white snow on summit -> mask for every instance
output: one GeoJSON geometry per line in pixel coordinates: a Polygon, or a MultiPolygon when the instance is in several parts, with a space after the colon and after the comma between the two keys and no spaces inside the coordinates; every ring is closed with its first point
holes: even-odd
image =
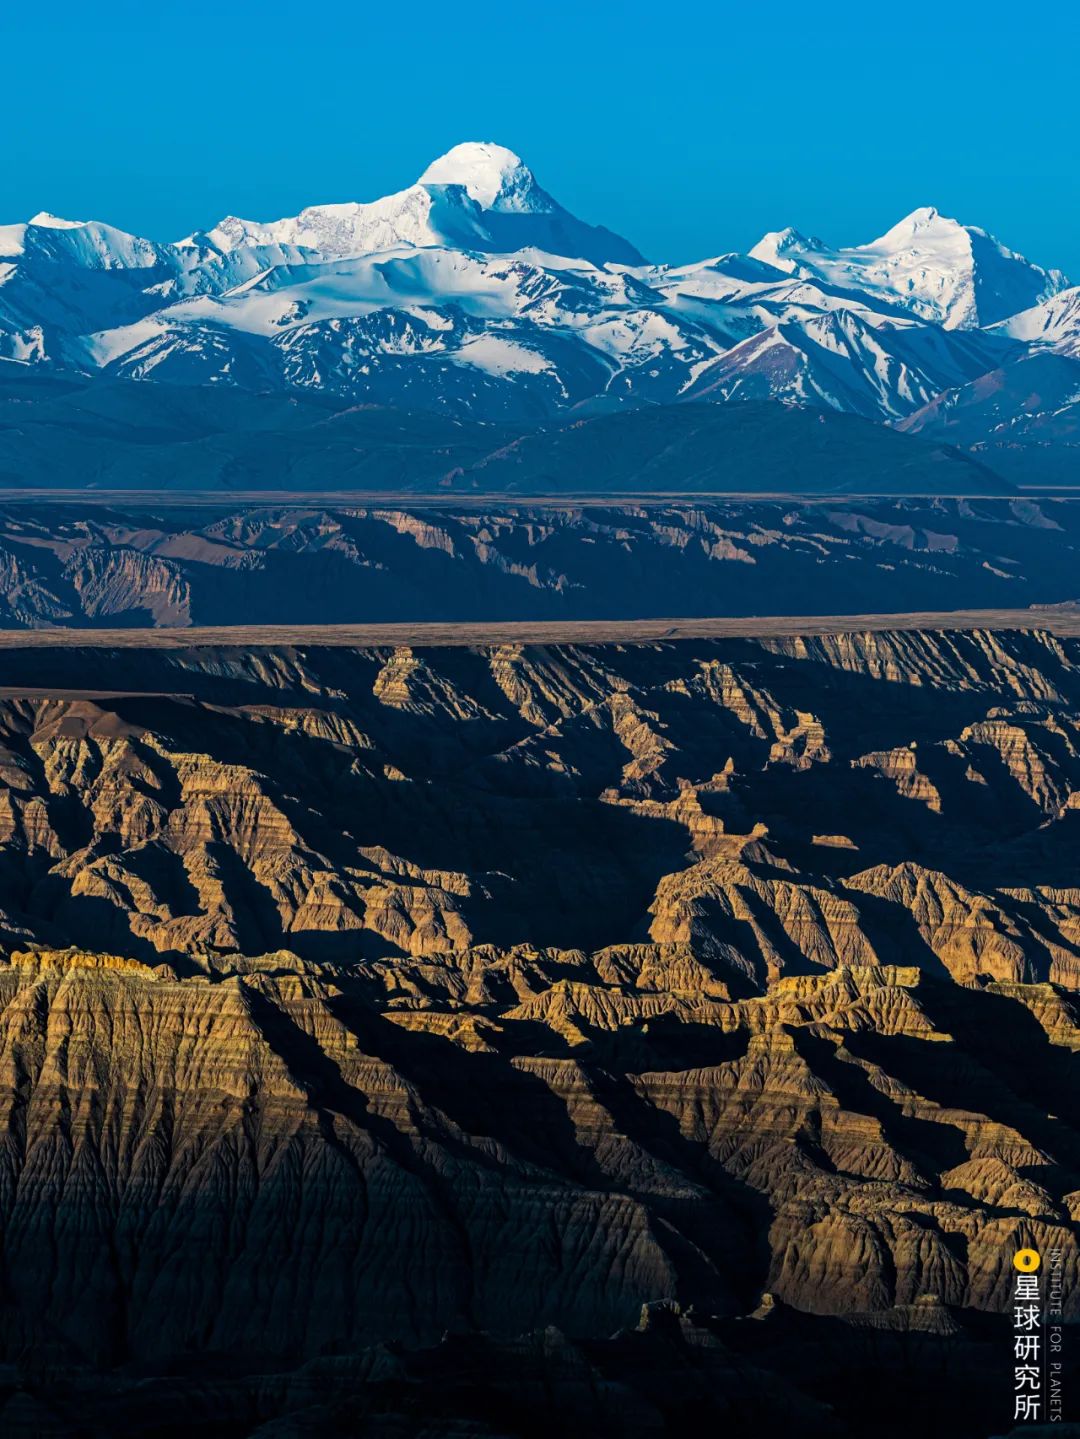
{"type": "Polygon", "coordinates": [[[42,211],[25,224],[0,226],[0,259],[37,255],[42,259],[66,262],[87,269],[143,269],[163,263],[165,247],[97,221],[69,221],[42,211]]]}
{"type": "Polygon", "coordinates": [[[895,423],[932,408],[940,394],[969,393],[991,372],[1009,375],[1009,395],[1021,393],[1018,364],[1050,349],[1065,386],[1080,349],[1080,289],[1005,248],[985,232],[923,207],[868,244],[837,249],[792,228],[768,233],[747,255],[725,254],[678,267],[648,263],[627,240],[573,215],[548,194],[519,155],[491,141],[459,144],[429,164],[415,184],[379,199],[310,206],[293,216],[262,223],[232,216],[173,245],[161,245],[96,222],[65,221],[47,213],[0,229],[0,359],[142,379],[269,389],[316,388],[368,402],[493,418],[550,416],[573,406],[765,399],[840,410],[895,423]]]}
{"type": "Polygon", "coordinates": [[[1080,358],[1080,286],[1074,286],[1059,292],[1036,306],[1011,316],[995,327],[995,331],[1018,340],[1044,345],[1060,353],[1080,358]]]}
{"type": "Polygon", "coordinates": [[[264,223],[229,216],[206,233],[189,236],[179,245],[198,248],[207,247],[226,253],[246,244],[298,245],[325,258],[353,257],[396,248],[446,245],[502,254],[530,247],[556,255],[635,264],[643,258],[621,237],[578,220],[541,189],[530,171],[514,152],[492,143],[470,142],[455,147],[429,165],[416,184],[398,193],[369,202],[349,202],[308,207],[297,216],[264,223]]]}
{"type": "Polygon", "coordinates": [[[928,206],[914,211],[873,242],[850,248],[828,249],[818,241],[806,241],[793,230],[766,235],[749,254],[790,273],[818,280],[839,289],[856,291],[905,308],[921,318],[951,329],[972,328],[992,324],[1055,293],[1068,283],[1059,271],[1046,271],[1004,247],[984,230],[965,226],[928,206]]]}
{"type": "Polygon", "coordinates": [[[537,184],[531,172],[513,151],[490,142],[468,142],[456,146],[430,164],[418,180],[419,185],[460,185],[482,209],[527,213],[546,213],[555,208],[555,203],[537,184]]]}

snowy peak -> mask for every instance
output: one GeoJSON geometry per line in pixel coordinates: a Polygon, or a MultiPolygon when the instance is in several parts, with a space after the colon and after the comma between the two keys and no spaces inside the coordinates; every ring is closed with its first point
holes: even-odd
{"type": "Polygon", "coordinates": [[[314,205],[279,220],[257,222],[231,216],[175,245],[158,245],[94,221],[68,221],[47,213],[0,230],[0,358],[153,380],[285,390],[308,387],[371,403],[495,419],[513,414],[534,419],[586,406],[772,399],[895,422],[950,393],[1041,351],[1067,377],[1080,357],[1080,291],[1065,291],[1064,276],[1031,264],[982,231],[923,206],[868,243],[839,249],[792,227],[769,232],[746,255],[724,254],[684,266],[650,265],[620,236],[579,219],[550,195],[518,154],[491,141],[468,141],[433,159],[413,185],[377,199],[314,205]]]}
{"type": "Polygon", "coordinates": [[[28,223],[33,226],[56,229],[75,229],[83,227],[87,222],[67,220],[45,211],[41,211],[32,217],[28,223]]]}
{"type": "Polygon", "coordinates": [[[599,265],[611,262],[633,265],[643,263],[641,254],[628,242],[604,228],[585,224],[562,207],[538,185],[531,171],[514,152],[491,142],[468,142],[455,147],[429,165],[416,184],[401,192],[370,202],[350,202],[311,206],[296,216],[262,224],[229,216],[207,232],[180,242],[184,246],[206,246],[224,253],[245,245],[280,245],[304,247],[330,259],[354,258],[400,247],[452,246],[497,254],[530,248],[599,265]]]}
{"type": "Polygon", "coordinates": [[[462,187],[473,201],[483,209],[514,213],[549,213],[558,207],[538,185],[532,173],[514,151],[490,142],[467,142],[454,147],[429,165],[417,182],[423,186],[457,185],[462,187]]]}
{"type": "Polygon", "coordinates": [[[809,239],[790,226],[781,230],[765,234],[748,253],[750,257],[790,273],[796,269],[796,261],[793,257],[825,249],[821,240],[809,239]]]}
{"type": "Polygon", "coordinates": [[[750,252],[752,257],[794,275],[907,311],[921,320],[952,329],[969,329],[987,326],[1044,300],[1068,284],[1060,271],[1046,271],[1006,248],[985,231],[945,216],[932,206],[917,208],[868,245],[833,249],[790,228],[765,235],[750,252]]]}
{"type": "Polygon", "coordinates": [[[911,212],[882,235],[868,244],[854,247],[850,253],[887,261],[891,257],[903,257],[933,265],[938,268],[971,266],[971,230],[956,220],[942,215],[935,207],[922,207],[911,212]]]}
{"type": "Polygon", "coordinates": [[[1043,346],[1080,359],[1080,285],[1065,289],[1029,309],[1011,316],[995,327],[995,331],[1017,340],[1043,346]]]}
{"type": "Polygon", "coordinates": [[[155,243],[98,221],[71,221],[42,210],[27,223],[0,227],[0,258],[10,259],[31,256],[93,270],[145,269],[162,265],[165,249],[155,243]]]}
{"type": "Polygon", "coordinates": [[[419,185],[369,203],[353,202],[306,207],[297,216],[263,224],[229,216],[203,236],[195,235],[183,244],[207,243],[224,254],[248,245],[272,245],[301,248],[323,258],[340,259],[404,247],[424,247],[443,244],[484,247],[485,236],[477,207],[461,189],[434,191],[419,185]]]}
{"type": "Polygon", "coordinates": [[[945,216],[931,206],[915,210],[877,240],[852,252],[866,257],[869,271],[887,280],[901,295],[905,290],[927,307],[926,316],[951,328],[971,328],[993,324],[1060,291],[1067,283],[1062,272],[1045,270],[1004,246],[986,231],[945,216]]]}
{"type": "Polygon", "coordinates": [[[896,249],[912,242],[916,236],[927,236],[932,233],[941,236],[954,234],[964,228],[956,221],[942,216],[935,207],[921,207],[911,212],[877,240],[862,249],[896,249]]]}

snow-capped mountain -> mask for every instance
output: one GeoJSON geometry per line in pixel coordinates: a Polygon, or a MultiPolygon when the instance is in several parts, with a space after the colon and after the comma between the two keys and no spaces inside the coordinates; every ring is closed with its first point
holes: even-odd
{"type": "Polygon", "coordinates": [[[996,333],[1051,349],[1059,353],[1080,358],[1080,285],[1063,290],[1031,308],[1012,315],[995,326],[996,333]]]}
{"type": "Polygon", "coordinates": [[[501,253],[530,248],[570,255],[600,264],[610,261],[634,265],[644,261],[633,245],[605,229],[580,222],[542,189],[519,157],[506,148],[488,143],[466,143],[457,146],[430,164],[413,187],[372,202],[312,206],[294,217],[263,224],[228,216],[203,235],[193,235],[184,243],[199,248],[205,245],[227,252],[242,246],[273,244],[300,246],[326,258],[344,258],[404,247],[446,246],[501,253]]]}
{"type": "Polygon", "coordinates": [[[935,208],[921,208],[913,212],[868,245],[832,250],[792,229],[767,234],[749,251],[751,256],[784,271],[900,306],[922,319],[950,329],[969,329],[989,325],[1049,298],[1068,284],[1060,270],[1045,270],[1003,246],[985,231],[942,216],[935,208]]]}
{"type": "Polygon", "coordinates": [[[791,229],[768,234],[746,255],[722,255],[679,268],[646,261],[627,239],[575,217],[546,192],[517,154],[492,143],[467,143],[434,160],[412,186],[382,199],[312,206],[293,217],[267,222],[228,217],[171,245],[148,241],[96,222],[70,222],[46,215],[0,229],[0,357],[35,366],[165,382],[229,385],[256,390],[317,390],[355,402],[481,418],[541,421],[561,413],[690,400],[718,402],[770,399],[895,423],[934,410],[934,403],[1049,347],[1066,356],[1080,354],[1080,293],[1059,272],[1035,266],[979,229],[918,209],[870,244],[834,250],[791,229]]]}
{"type": "Polygon", "coordinates": [[[821,409],[832,408],[873,418],[899,418],[926,404],[945,388],[966,383],[998,362],[1012,347],[981,333],[954,335],[923,325],[894,321],[838,307],[812,316],[783,320],[739,343],[698,374],[687,398],[740,399],[777,399],[821,409]]]}

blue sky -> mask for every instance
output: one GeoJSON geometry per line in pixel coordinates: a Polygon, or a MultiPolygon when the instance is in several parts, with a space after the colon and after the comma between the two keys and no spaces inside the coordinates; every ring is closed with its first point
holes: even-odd
{"type": "Polygon", "coordinates": [[[464,0],[360,3],[234,0],[233,6],[113,0],[106,7],[57,0],[9,7],[0,20],[0,51],[6,58],[0,152],[0,222],[22,219],[42,208],[74,218],[100,218],[154,238],[173,239],[231,212],[262,219],[293,213],[307,203],[372,198],[410,184],[433,157],[463,139],[493,139],[520,152],[548,190],[583,218],[618,229],[653,258],[682,261],[749,246],[764,231],[791,223],[836,244],[866,241],[923,203],[990,229],[1009,245],[1080,278],[1080,128],[1071,66],[1080,40],[1080,9],[1070,2],[1004,9],[957,0],[896,4],[685,3],[678,5],[553,0],[509,7],[464,0]]]}

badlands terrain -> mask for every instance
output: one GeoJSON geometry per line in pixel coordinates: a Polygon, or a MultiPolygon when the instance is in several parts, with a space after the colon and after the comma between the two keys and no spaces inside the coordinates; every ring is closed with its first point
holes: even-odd
{"type": "Polygon", "coordinates": [[[953,611],[1065,606],[1080,598],[1080,500],[1050,497],[660,498],[615,501],[412,498],[406,496],[233,498],[116,494],[47,499],[40,495],[0,502],[0,629],[52,629],[287,625],[291,626],[575,621],[953,611]]]}
{"type": "Polygon", "coordinates": [[[229,214],[169,243],[43,212],[0,228],[0,1428],[3,1439],[315,1439],[646,1439],[703,1435],[984,1439],[1013,1427],[1012,1258],[1020,1247],[1060,1254],[1073,1366],[1080,1254],[1080,873],[1080,287],[925,204],[861,244],[772,229],[746,252],[671,265],[564,208],[512,151],[485,141],[453,146],[402,191],[263,221],[229,214]]]}
{"type": "Polygon", "coordinates": [[[1075,1104],[1080,976],[1080,640],[1030,616],[998,629],[807,624],[805,632],[578,643],[492,639],[437,645],[154,643],[20,643],[0,653],[0,1424],[3,1434],[446,1435],[863,1434],[872,1407],[876,1434],[1004,1435],[1011,1425],[1010,1258],[1023,1245],[1063,1251],[1067,1308],[1076,1320],[1080,1134],[1075,1104]]]}

